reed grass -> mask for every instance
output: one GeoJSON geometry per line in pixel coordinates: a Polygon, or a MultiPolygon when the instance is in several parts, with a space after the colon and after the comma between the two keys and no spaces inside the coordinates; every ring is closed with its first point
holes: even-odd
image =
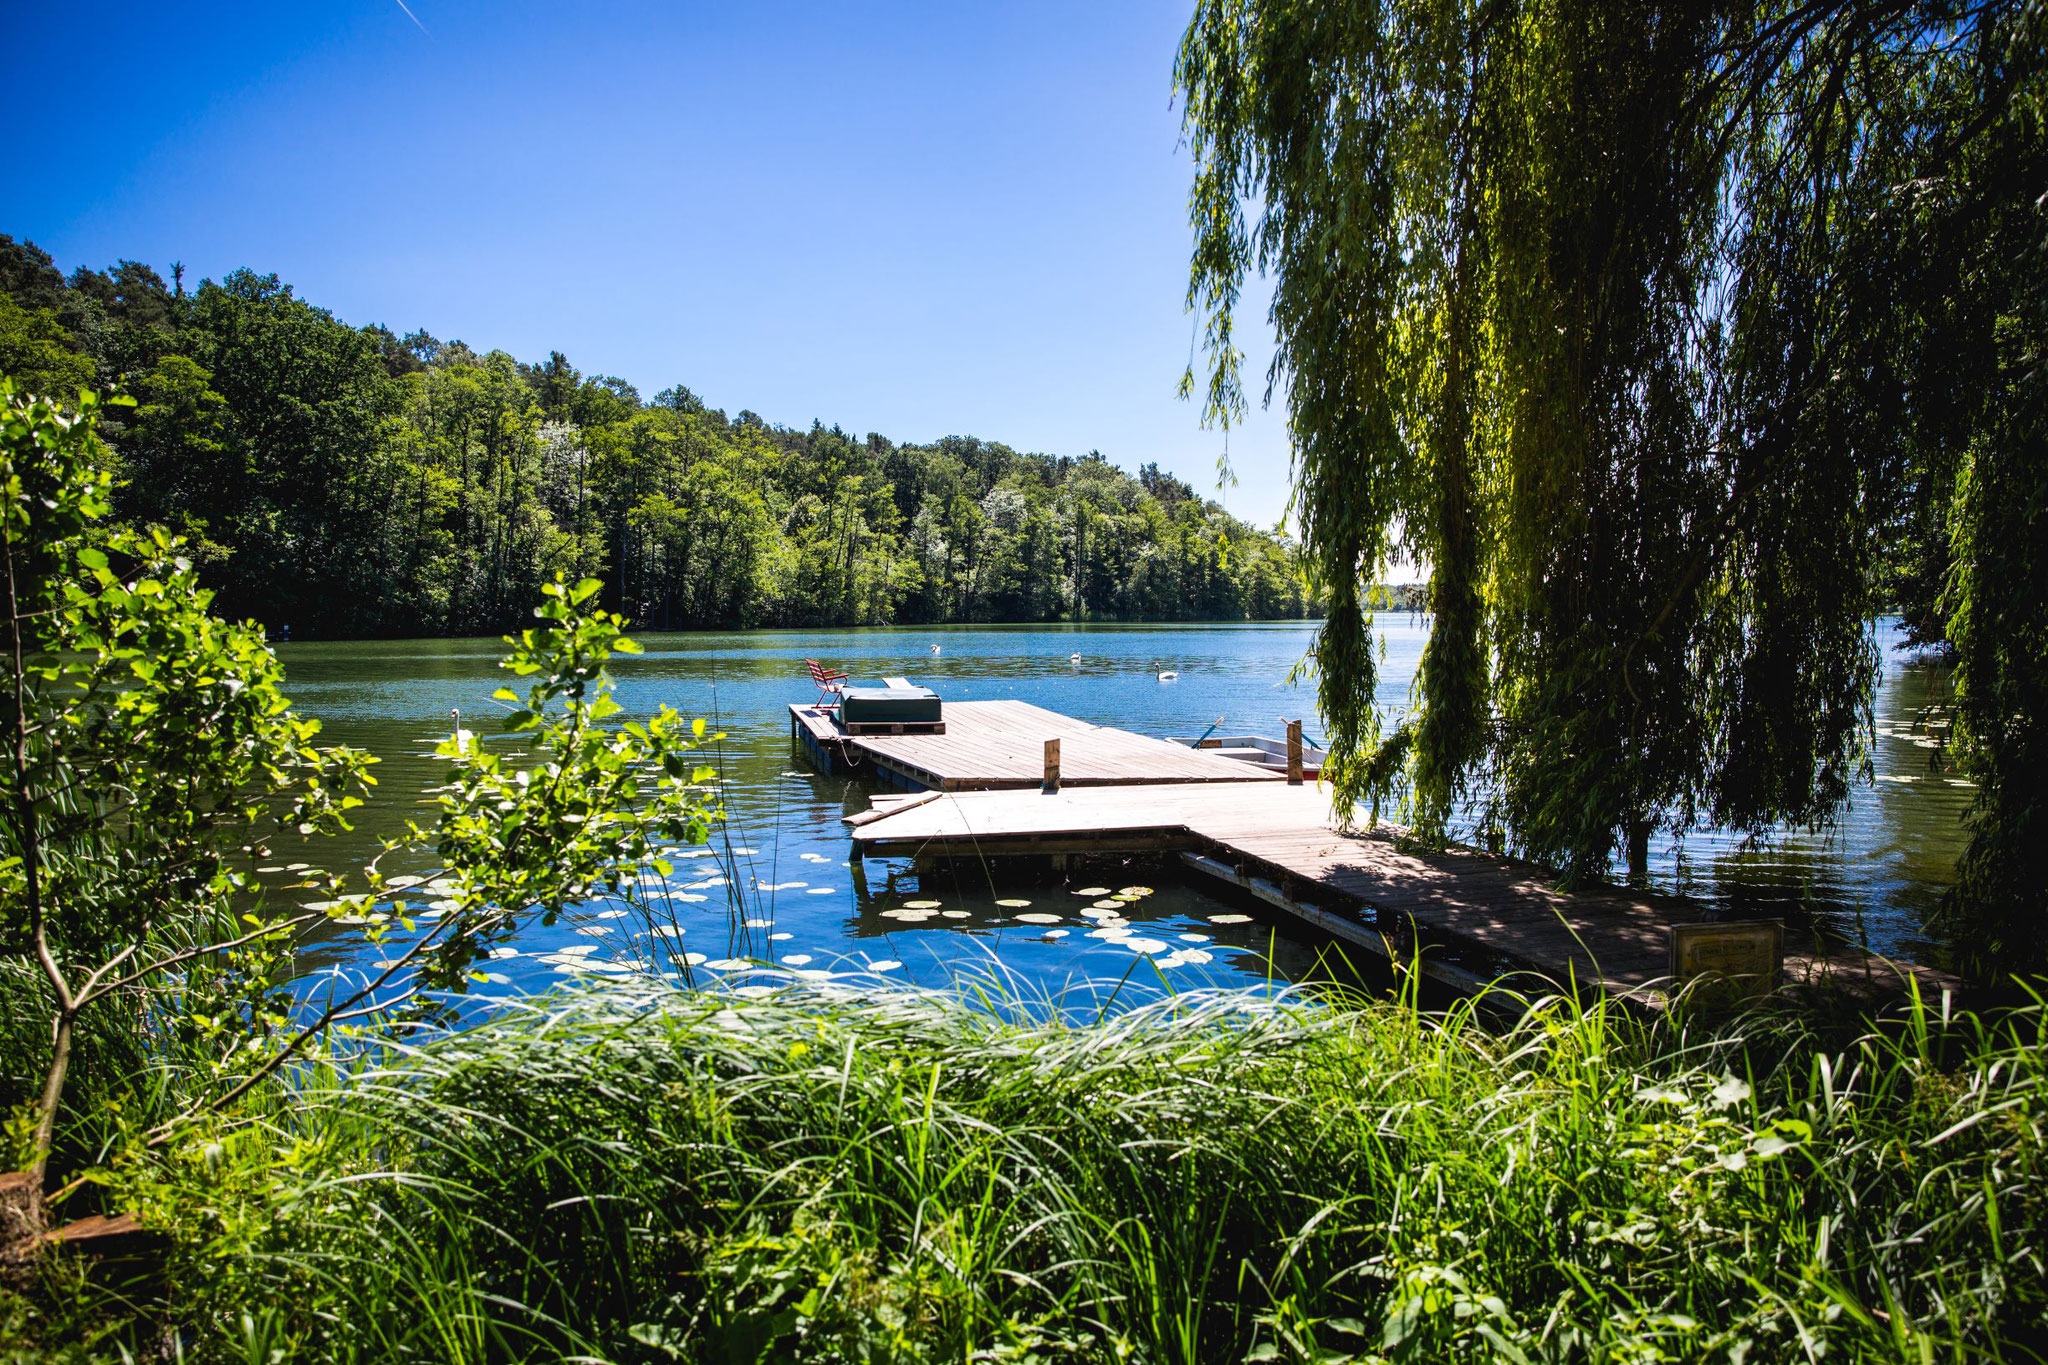
{"type": "Polygon", "coordinates": [[[1789,1016],[1752,1015],[1722,1026],[1642,1021],[1607,1003],[1550,998],[1504,1029],[1469,1007],[1430,1013],[1414,1002],[1216,992],[1170,997],[1085,1023],[1064,1009],[982,1008],[960,993],[791,990],[754,998],[613,982],[512,1006],[477,1028],[354,1062],[311,1065],[249,1112],[156,1157],[114,1167],[119,1197],[173,1236],[164,1309],[138,1310],[99,1349],[175,1346],[190,1360],[1026,1361],[1457,1360],[1551,1361],[2040,1360],[2048,1320],[2043,1009],[1951,1017],[1932,1002],[1852,1037],[1823,1039],[1789,1016]]]}

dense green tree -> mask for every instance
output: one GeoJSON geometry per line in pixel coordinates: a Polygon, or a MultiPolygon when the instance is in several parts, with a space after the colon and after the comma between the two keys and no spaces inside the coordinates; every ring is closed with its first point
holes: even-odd
{"type": "Polygon", "coordinates": [[[536,365],[428,333],[346,325],[274,278],[243,270],[189,292],[135,261],[65,275],[34,245],[0,237],[0,366],[57,395],[96,382],[139,400],[101,426],[121,462],[121,514],[184,534],[223,608],[299,634],[484,633],[519,626],[541,586],[556,575],[605,577],[605,606],[646,627],[1303,615],[1315,604],[1297,580],[1292,543],[1238,522],[1154,464],[1132,477],[1098,455],[1056,459],[965,436],[918,446],[814,423],[807,429],[776,428],[749,411],[730,419],[682,384],[646,400],[625,380],[583,374],[558,350],[536,365]]]}
{"type": "MultiPolygon", "coordinates": [[[[1208,316],[1209,414],[1228,422],[1244,405],[1232,321],[1246,272],[1271,271],[1278,350],[1269,381],[1286,399],[1298,460],[1302,554],[1329,607],[1316,653],[1339,798],[1379,798],[1401,777],[1416,826],[1438,839],[1464,794],[1483,794],[1489,833],[1576,876],[1600,872],[1620,845],[1638,870],[1649,832],[1712,825],[1754,832],[1830,821],[1863,759],[1877,659],[1867,626],[1886,589],[1881,532],[1905,540],[1891,583],[1955,582],[1946,601],[1961,617],[2013,596],[2038,559],[1986,567],[1982,529],[1948,540],[1945,506],[1960,485],[1962,528],[1998,525],[1999,555],[2029,526],[2043,463],[2013,397],[2039,379],[2015,281],[2042,273],[2042,14],[2015,2],[1772,6],[1595,0],[1412,0],[1367,10],[1275,0],[1207,0],[1188,29],[1177,71],[1197,164],[1192,301],[1208,316]],[[1396,553],[1430,564],[1435,627],[1418,675],[1419,713],[1389,736],[1377,725],[1368,589],[1396,553]]],[[[2006,653],[1963,667],[1963,691],[1999,695],[1976,720],[1985,736],[2039,727],[2015,683],[2048,656],[2006,653]]],[[[2040,767],[2010,773],[2038,806],[2040,767]]],[[[1976,828],[2002,827],[1987,785],[1976,828]]]]}
{"type": "Polygon", "coordinates": [[[40,393],[71,394],[92,382],[95,371],[90,358],[76,350],[73,338],[50,308],[25,308],[10,297],[0,295],[0,373],[12,376],[27,390],[40,393]]]}

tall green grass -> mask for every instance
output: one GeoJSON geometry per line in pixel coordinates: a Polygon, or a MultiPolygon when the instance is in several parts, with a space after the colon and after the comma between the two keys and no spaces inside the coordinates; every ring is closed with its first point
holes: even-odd
{"type": "Polygon", "coordinates": [[[174,1238],[163,1301],[100,1343],[206,1360],[1024,1361],[1451,1360],[1564,1361],[2039,1360],[2048,1323],[2043,1010],[1945,1019],[1935,1005],[1850,1039],[1821,1040],[1790,1019],[1755,1015],[1711,1032],[1637,1020],[1608,1005],[1548,1000],[1507,1030],[1405,1002],[1186,995],[1085,1024],[987,1010],[945,994],[735,996],[610,985],[511,1008],[484,1026],[343,1070],[309,1068],[263,1108],[114,1171],[119,1195],[174,1238]]]}

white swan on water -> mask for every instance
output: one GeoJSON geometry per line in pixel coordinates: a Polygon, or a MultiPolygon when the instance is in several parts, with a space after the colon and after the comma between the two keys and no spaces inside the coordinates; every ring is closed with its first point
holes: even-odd
{"type": "Polygon", "coordinates": [[[942,651],[940,644],[935,643],[930,646],[930,653],[935,656],[940,655],[942,651]]]}
{"type": "Polygon", "coordinates": [[[1083,662],[1082,654],[1077,652],[1070,655],[1070,663],[1077,665],[1083,662]]]}
{"type": "Polygon", "coordinates": [[[1157,676],[1158,680],[1163,683],[1177,680],[1178,676],[1177,671],[1168,670],[1159,672],[1157,676]]]}
{"type": "Polygon", "coordinates": [[[454,724],[453,739],[458,747],[465,747],[473,741],[475,737],[471,731],[463,728],[461,724],[459,708],[451,708],[451,714],[454,724]]]}

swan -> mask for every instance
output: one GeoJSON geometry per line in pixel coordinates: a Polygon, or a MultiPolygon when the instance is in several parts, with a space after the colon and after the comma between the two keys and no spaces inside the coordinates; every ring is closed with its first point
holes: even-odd
{"type": "Polygon", "coordinates": [[[1070,663],[1077,665],[1083,663],[1082,655],[1077,652],[1070,655],[1070,663]]]}
{"type": "Polygon", "coordinates": [[[1158,680],[1163,683],[1177,680],[1178,676],[1177,671],[1169,670],[1159,672],[1157,676],[1158,680]]]}
{"type": "Polygon", "coordinates": [[[930,646],[930,653],[935,656],[942,654],[941,646],[935,643],[930,646]]]}
{"type": "Polygon", "coordinates": [[[453,738],[458,748],[465,747],[474,741],[475,737],[472,732],[461,726],[459,708],[451,708],[451,714],[454,724],[453,738]]]}

